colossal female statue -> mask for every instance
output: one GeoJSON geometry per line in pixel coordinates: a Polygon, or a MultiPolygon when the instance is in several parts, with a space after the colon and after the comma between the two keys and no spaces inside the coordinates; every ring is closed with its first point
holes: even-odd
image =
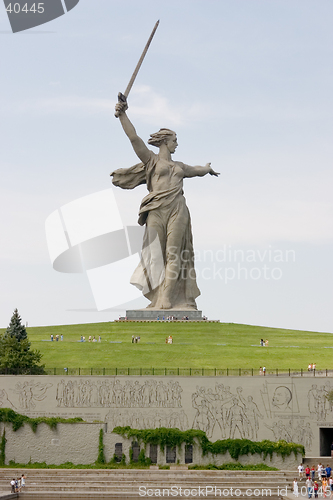
{"type": "Polygon", "coordinates": [[[151,134],[148,144],[159,148],[158,155],[148,149],[142,139],[138,136],[134,127],[126,113],[128,107],[126,102],[118,102],[115,108],[123,129],[130,141],[134,150],[141,162],[133,167],[126,169],[119,169],[111,173],[113,184],[125,189],[132,189],[138,185],[146,183],[149,193],[142,201],[139,212],[138,224],[146,226],[143,242],[141,261],[131,279],[131,283],[139,288],[152,303],[147,307],[158,310],[164,309],[185,310],[197,309],[195,300],[200,294],[196,281],[196,275],[194,267],[194,255],[190,214],[183,193],[183,178],[208,175],[218,176],[209,163],[204,166],[189,166],[183,163],[173,160],[171,155],[175,152],[177,145],[176,133],[168,129],[160,129],[158,133],[151,134]]]}

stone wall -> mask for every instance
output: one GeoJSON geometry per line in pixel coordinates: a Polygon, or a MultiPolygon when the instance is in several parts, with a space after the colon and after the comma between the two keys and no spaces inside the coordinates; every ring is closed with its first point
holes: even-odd
{"type": "MultiPolygon", "coordinates": [[[[103,424],[78,423],[76,424],[58,424],[56,429],[52,429],[47,425],[43,423],[38,425],[37,429],[35,433],[31,429],[30,425],[26,424],[16,431],[13,431],[11,424],[5,424],[6,428],[6,463],[13,459],[16,463],[40,462],[45,462],[48,464],[60,464],[68,462],[88,464],[92,463],[97,459],[99,431],[103,424]]],[[[1,436],[3,430],[4,424],[1,424],[1,436]]]]}
{"type": "Polygon", "coordinates": [[[282,439],[304,444],[308,456],[329,455],[323,451],[333,440],[333,408],[324,396],[333,388],[333,381],[325,377],[283,377],[279,376],[229,377],[178,377],[76,376],[0,376],[0,407],[7,407],[31,417],[40,416],[58,416],[66,418],[78,416],[89,422],[104,422],[108,434],[117,425],[135,428],[177,427],[184,431],[191,428],[204,430],[210,440],[229,438],[247,438],[256,441],[266,439],[274,441],[282,439]]]}
{"type": "MultiPolygon", "coordinates": [[[[99,429],[105,429],[105,425],[101,423],[88,423],[58,424],[56,430],[43,423],[38,425],[36,432],[33,432],[30,426],[26,424],[16,431],[12,430],[11,424],[2,424],[0,426],[1,436],[5,425],[6,433],[6,465],[12,460],[18,463],[39,462],[58,465],[69,461],[75,464],[93,464],[96,460],[98,455],[99,429]]],[[[241,456],[238,461],[243,464],[265,463],[270,466],[285,469],[295,469],[301,459],[300,454],[296,459],[294,454],[284,460],[274,453],[272,461],[269,456],[264,460],[263,456],[255,454],[256,455],[241,456]]],[[[116,443],[122,443],[122,451],[125,455],[128,463],[132,441],[113,433],[103,433],[104,451],[106,461],[110,461],[114,454],[116,443]]],[[[205,465],[212,463],[219,465],[228,462],[235,462],[228,453],[221,455],[211,455],[210,453],[203,457],[200,446],[196,443],[193,447],[193,464],[205,465]]],[[[183,444],[180,449],[176,448],[175,463],[185,463],[185,445],[183,444]]],[[[166,451],[158,447],[157,461],[158,465],[166,465],[166,451]]],[[[146,455],[149,456],[149,443],[146,448],[146,455]]],[[[145,447],[141,444],[141,449],[145,447]]]]}

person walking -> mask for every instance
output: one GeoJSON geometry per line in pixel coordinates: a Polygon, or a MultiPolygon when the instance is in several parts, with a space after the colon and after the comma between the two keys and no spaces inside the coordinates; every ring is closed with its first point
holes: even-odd
{"type": "Polygon", "coordinates": [[[293,485],[293,493],[297,498],[299,494],[298,489],[298,485],[297,480],[298,479],[294,478],[293,485]]]}
{"type": "Polygon", "coordinates": [[[321,463],[319,463],[317,467],[317,469],[318,479],[321,480],[322,478],[322,471],[323,467],[321,463]]]}
{"type": "Polygon", "coordinates": [[[15,493],[15,479],[13,478],[10,483],[11,487],[11,493],[15,493]]]}
{"type": "Polygon", "coordinates": [[[26,482],[26,477],[24,473],[23,473],[21,477],[21,488],[22,490],[25,486],[26,482]]]}
{"type": "Polygon", "coordinates": [[[303,464],[301,464],[298,466],[299,478],[302,479],[304,475],[304,468],[303,464]]]}
{"type": "Polygon", "coordinates": [[[309,500],[311,497],[312,499],[313,488],[313,484],[311,479],[309,477],[306,481],[306,486],[309,500]]]}
{"type": "Polygon", "coordinates": [[[315,469],[313,465],[311,468],[310,474],[311,472],[311,478],[313,482],[315,478],[315,469]]]}

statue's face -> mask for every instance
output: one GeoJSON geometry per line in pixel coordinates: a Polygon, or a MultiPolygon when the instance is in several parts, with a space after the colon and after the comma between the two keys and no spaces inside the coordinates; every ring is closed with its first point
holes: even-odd
{"type": "Polygon", "coordinates": [[[178,145],[177,140],[177,138],[176,134],[174,134],[167,139],[166,144],[168,149],[170,153],[174,153],[178,145]]]}

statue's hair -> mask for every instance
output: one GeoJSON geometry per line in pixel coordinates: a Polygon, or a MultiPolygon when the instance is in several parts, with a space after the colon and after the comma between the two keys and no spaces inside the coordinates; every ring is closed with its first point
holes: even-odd
{"type": "Polygon", "coordinates": [[[162,143],[163,143],[172,136],[177,134],[175,132],[169,129],[165,128],[161,128],[158,132],[151,134],[149,140],[148,139],[148,144],[158,147],[160,147],[162,143]]]}

